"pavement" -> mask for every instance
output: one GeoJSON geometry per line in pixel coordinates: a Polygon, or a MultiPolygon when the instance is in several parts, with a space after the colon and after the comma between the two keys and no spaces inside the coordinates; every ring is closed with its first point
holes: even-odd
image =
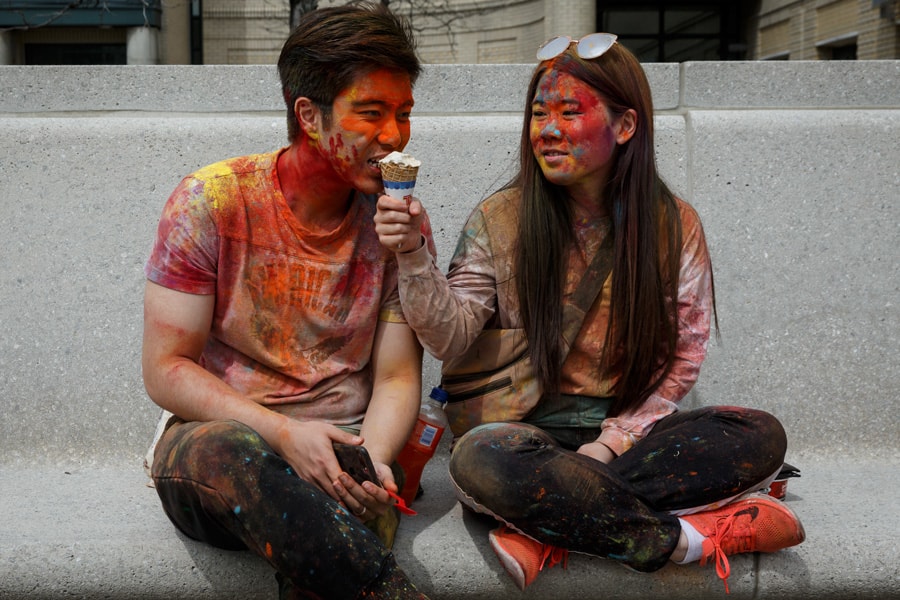
{"type": "MultiPolygon", "coordinates": [[[[264,561],[247,552],[222,551],[183,537],[168,521],[138,462],[132,465],[63,469],[3,469],[0,473],[0,598],[11,600],[42,598],[181,599],[273,599],[278,597],[273,571],[264,561]]],[[[771,554],[750,554],[731,557],[730,598],[843,599],[900,598],[900,565],[898,555],[897,461],[801,461],[801,477],[789,480],[786,502],[800,516],[808,536],[802,545],[771,554]]],[[[634,573],[611,561],[572,553],[567,570],[557,567],[542,573],[524,594],[514,586],[487,543],[487,533],[494,525],[490,519],[464,511],[454,497],[445,473],[449,453],[444,446],[423,474],[424,495],[413,505],[419,514],[403,518],[394,549],[399,563],[423,592],[433,599],[555,598],[604,600],[645,598],[690,599],[725,598],[724,586],[711,567],[669,565],[653,574],[634,573]]]]}

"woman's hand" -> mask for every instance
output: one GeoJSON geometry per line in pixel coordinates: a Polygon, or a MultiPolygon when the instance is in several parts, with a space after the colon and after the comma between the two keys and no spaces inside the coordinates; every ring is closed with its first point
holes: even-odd
{"type": "Polygon", "coordinates": [[[609,447],[597,441],[582,445],[577,451],[577,453],[585,455],[604,463],[608,464],[617,457],[615,455],[609,447]]]}
{"type": "Polygon", "coordinates": [[[410,252],[418,249],[425,243],[421,233],[422,224],[425,217],[425,211],[421,203],[417,198],[413,198],[408,206],[404,200],[396,199],[387,195],[381,195],[377,202],[377,211],[374,219],[376,232],[382,245],[393,252],[410,252]]]}

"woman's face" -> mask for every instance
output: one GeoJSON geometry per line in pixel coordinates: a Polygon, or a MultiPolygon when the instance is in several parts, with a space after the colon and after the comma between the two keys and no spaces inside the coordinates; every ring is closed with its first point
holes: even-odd
{"type": "Polygon", "coordinates": [[[630,115],[625,119],[612,117],[603,99],[591,86],[568,74],[551,69],[544,73],[540,79],[532,103],[532,116],[530,122],[530,140],[534,154],[545,176],[550,182],[567,188],[572,195],[582,191],[598,196],[609,176],[616,147],[631,137],[634,123],[630,115]]]}

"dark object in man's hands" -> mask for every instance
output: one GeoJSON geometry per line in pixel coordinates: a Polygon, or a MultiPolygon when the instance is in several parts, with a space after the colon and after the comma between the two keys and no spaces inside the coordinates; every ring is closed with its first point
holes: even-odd
{"type": "MultiPolygon", "coordinates": [[[[365,481],[370,481],[379,487],[383,487],[377,477],[374,465],[366,448],[360,445],[352,445],[334,442],[333,446],[335,454],[343,471],[361,485],[365,481]]],[[[386,490],[389,496],[396,502],[395,507],[401,512],[408,515],[418,514],[406,505],[405,501],[396,493],[386,490]]]]}
{"type": "Polygon", "coordinates": [[[370,456],[364,446],[339,443],[333,444],[335,454],[342,469],[345,472],[358,483],[361,484],[365,481],[370,481],[381,488],[381,484],[376,475],[376,471],[370,456]]]}

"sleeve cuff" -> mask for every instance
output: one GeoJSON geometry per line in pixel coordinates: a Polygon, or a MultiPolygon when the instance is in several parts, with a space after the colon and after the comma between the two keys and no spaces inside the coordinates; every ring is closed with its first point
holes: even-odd
{"type": "Polygon", "coordinates": [[[422,235],[422,244],[418,249],[408,252],[395,254],[400,274],[403,277],[424,275],[430,272],[434,262],[433,257],[427,247],[427,242],[422,235]]]}
{"type": "Polygon", "coordinates": [[[631,435],[621,429],[614,427],[606,427],[602,432],[597,441],[605,445],[617,455],[615,456],[620,456],[634,445],[631,435]]]}

